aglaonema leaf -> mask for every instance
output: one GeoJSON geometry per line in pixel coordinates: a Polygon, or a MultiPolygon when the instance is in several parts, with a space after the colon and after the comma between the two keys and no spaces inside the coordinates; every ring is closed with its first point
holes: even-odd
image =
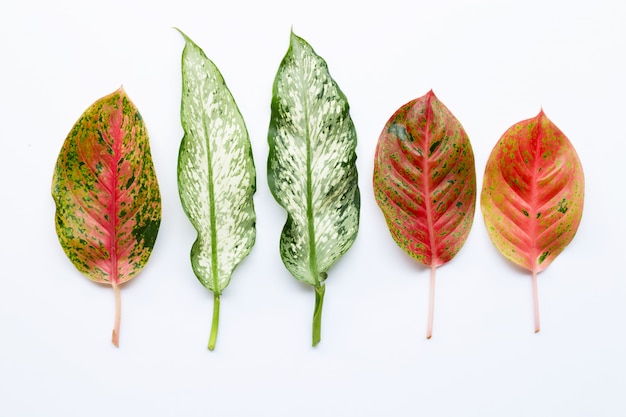
{"type": "Polygon", "coordinates": [[[153,248],[161,220],[161,203],[160,194],[151,156],[147,131],[141,115],[121,87],[113,93],[97,101],[87,109],[73,127],[65,141],[58,157],[53,177],[52,194],[56,204],[56,229],[59,240],[66,254],[80,272],[95,282],[111,285],[114,291],[116,303],[114,329],[112,335],[112,342],[118,347],[121,309],[119,285],[133,278],[146,264],[153,248]]]}
{"type": "Polygon", "coordinates": [[[581,163],[574,148],[565,135],[541,111],[536,117],[519,122],[507,130],[493,149],[486,166],[481,197],[481,207],[488,233],[494,245],[509,260],[531,272],[532,276],[535,320],[535,332],[540,330],[537,284],[537,274],[547,268],[556,257],[573,240],[582,216],[584,193],[584,177],[581,163]]]}
{"type": "Polygon", "coordinates": [[[402,106],[387,122],[379,138],[375,154],[373,182],[376,200],[385,217],[389,229],[394,240],[405,252],[430,268],[430,301],[427,338],[432,336],[434,305],[435,269],[452,259],[465,243],[473,222],[476,194],[476,182],[474,156],[469,139],[461,124],[431,91],[424,96],[402,106]]]}
{"type": "Polygon", "coordinates": [[[180,147],[178,163],[178,185],[180,197],[184,210],[197,232],[197,238],[191,249],[191,261],[194,272],[202,285],[214,293],[213,323],[208,348],[213,351],[216,342],[219,317],[220,295],[229,282],[234,269],[250,252],[255,242],[256,232],[253,198],[256,188],[256,173],[248,133],[242,116],[218,69],[189,37],[181,32],[186,42],[182,55],[182,89],[181,118],[184,134],[180,147]]]}
{"type": "Polygon", "coordinates": [[[274,81],[269,132],[268,183],[274,198],[286,211],[288,217],[280,238],[280,254],[285,266],[295,278],[315,287],[316,299],[313,322],[313,347],[319,343],[321,335],[321,313],[328,270],[347,252],[356,238],[359,222],[360,196],[357,182],[356,155],[356,132],[350,116],[347,99],[329,74],[326,62],[318,56],[307,42],[291,32],[289,49],[281,63],[274,81]]]}

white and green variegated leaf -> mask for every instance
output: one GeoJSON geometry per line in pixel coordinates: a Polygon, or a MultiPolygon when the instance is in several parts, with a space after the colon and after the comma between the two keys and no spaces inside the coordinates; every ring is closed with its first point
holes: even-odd
{"type": "MultiPolygon", "coordinates": [[[[216,334],[219,309],[219,296],[230,280],[233,270],[249,253],[254,244],[256,235],[253,197],[256,187],[255,169],[247,130],[241,114],[217,67],[191,39],[181,32],[186,42],[182,56],[182,88],[181,121],[184,133],[179,152],[178,167],[178,187],[183,208],[198,234],[191,251],[192,269],[202,285],[214,292],[215,298],[213,330],[216,334]]],[[[212,332],[213,345],[215,340],[212,332]]]]}
{"type": "MultiPolygon", "coordinates": [[[[359,224],[360,196],[357,182],[356,155],[356,132],[350,115],[347,99],[329,73],[326,62],[318,56],[307,42],[292,32],[288,50],[278,70],[274,83],[268,139],[270,149],[268,163],[268,182],[275,199],[287,212],[288,217],[280,239],[280,253],[285,266],[295,278],[316,287],[317,300],[316,315],[321,314],[321,305],[324,288],[323,284],[332,265],[347,252],[356,238],[359,224]]],[[[314,318],[314,346],[316,341],[314,318]]]]}

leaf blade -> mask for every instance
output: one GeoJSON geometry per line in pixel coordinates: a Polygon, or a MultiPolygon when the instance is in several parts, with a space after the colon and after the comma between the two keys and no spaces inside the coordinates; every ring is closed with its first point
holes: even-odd
{"type": "Polygon", "coordinates": [[[274,82],[271,118],[268,139],[270,150],[268,160],[268,182],[274,198],[287,212],[288,218],[281,236],[281,257],[287,268],[295,278],[315,287],[325,280],[328,269],[349,249],[356,238],[360,205],[356,166],[356,132],[349,114],[349,106],[344,94],[329,74],[326,62],[316,54],[309,44],[292,32],[288,51],[280,66],[274,82]]]}
{"type": "Polygon", "coordinates": [[[59,155],[53,178],[52,194],[56,204],[57,233],[64,250],[80,271],[89,278],[99,283],[123,283],[133,278],[146,263],[153,247],[160,222],[160,195],[150,153],[147,133],[140,114],[121,88],[115,92],[97,101],[86,110],[70,132],[59,155]]]}
{"type": "Polygon", "coordinates": [[[218,294],[229,284],[234,269],[250,252],[255,242],[256,236],[254,203],[252,197],[256,189],[256,176],[251,146],[244,120],[218,68],[191,39],[179,31],[186,41],[182,57],[183,91],[181,103],[181,123],[185,133],[179,150],[178,171],[179,195],[185,212],[198,234],[191,251],[192,266],[195,274],[204,287],[218,294]]]}
{"type": "Polygon", "coordinates": [[[486,166],[481,201],[483,216],[490,238],[498,250],[508,259],[516,264],[536,273],[544,270],[573,239],[582,217],[584,194],[584,176],[578,155],[566,136],[541,111],[536,117],[519,122],[507,130],[493,149],[486,166]]]}
{"type": "Polygon", "coordinates": [[[426,266],[437,267],[450,261],[465,243],[473,222],[476,194],[476,184],[473,152],[468,137],[460,123],[431,91],[427,94],[404,105],[388,120],[380,136],[375,155],[373,182],[376,200],[385,218],[393,238],[403,250],[426,266]]]}

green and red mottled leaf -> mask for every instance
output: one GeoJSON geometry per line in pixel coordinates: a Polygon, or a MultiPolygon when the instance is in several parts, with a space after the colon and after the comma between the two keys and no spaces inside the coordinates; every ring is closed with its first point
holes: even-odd
{"type": "Polygon", "coordinates": [[[145,266],[151,253],[159,229],[161,214],[160,193],[152,162],[147,132],[141,115],[122,88],[113,93],[97,101],[87,109],[73,127],[65,141],[58,157],[53,177],[52,194],[56,204],[56,228],[59,240],[66,254],[79,271],[95,282],[111,285],[116,293],[116,316],[112,342],[118,346],[120,313],[119,296],[119,285],[131,279],[145,266]]]}
{"type": "Polygon", "coordinates": [[[292,33],[288,50],[280,65],[274,81],[268,141],[270,149],[268,159],[268,183],[274,198],[286,211],[288,217],[280,238],[280,254],[285,266],[296,279],[315,287],[316,299],[313,322],[313,347],[320,341],[321,316],[327,272],[350,248],[357,236],[359,224],[360,202],[356,163],[356,131],[349,113],[349,105],[347,99],[331,76],[326,63],[306,41],[292,33]]]}
{"type": "Polygon", "coordinates": [[[432,325],[434,301],[434,269],[450,261],[465,243],[473,222],[476,194],[476,182],[474,156],[469,139],[461,124],[431,91],[424,96],[402,106],[387,122],[379,138],[375,156],[373,181],[376,200],[384,215],[392,237],[403,250],[431,269],[431,289],[428,337],[432,336],[432,325]]]}
{"type": "Polygon", "coordinates": [[[234,269],[250,252],[255,242],[256,234],[253,196],[256,190],[256,174],[249,137],[243,118],[218,68],[191,39],[179,31],[186,41],[182,56],[182,85],[181,118],[184,134],[180,147],[178,162],[178,189],[183,208],[197,232],[197,238],[192,247],[191,260],[194,273],[203,286],[214,293],[213,323],[208,348],[213,351],[216,342],[219,320],[220,294],[230,281],[234,269]]]}
{"type": "Polygon", "coordinates": [[[578,228],[582,216],[584,193],[584,177],[581,163],[574,148],[565,135],[541,111],[536,117],[519,122],[507,130],[493,149],[486,166],[481,197],[481,207],[489,236],[496,247],[507,259],[532,272],[535,304],[535,330],[539,332],[539,322],[536,277],[537,273],[546,269],[556,257],[572,240],[578,228]]]}

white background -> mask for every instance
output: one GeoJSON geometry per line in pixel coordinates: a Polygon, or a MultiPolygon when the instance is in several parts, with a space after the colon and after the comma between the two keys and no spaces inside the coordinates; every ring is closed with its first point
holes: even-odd
{"type": "Polygon", "coordinates": [[[626,416],[626,282],[624,274],[626,116],[626,6],[621,1],[406,1],[356,2],[326,1],[141,1],[4,1],[0,7],[0,415],[7,416],[171,416],[626,416]],[[438,270],[434,338],[425,340],[429,273],[394,244],[372,194],[371,181],[375,144],[385,122],[398,107],[432,89],[463,124],[474,146],[479,189],[486,160],[501,134],[515,122],[535,116],[541,108],[565,132],[579,153],[587,178],[584,216],[576,238],[539,278],[542,331],[534,335],[530,276],[505,260],[488,240],[479,208],[467,243],[454,260],[438,270]],[[273,77],[287,49],[291,27],[327,60],[331,73],[349,99],[359,139],[357,153],[362,201],[360,233],[353,247],[328,275],[321,344],[310,347],[314,292],[288,275],[278,255],[278,240],[286,215],[271,196],[266,183],[267,135],[273,77]],[[56,238],[50,185],[56,157],[70,128],[90,103],[123,85],[146,121],[163,200],[162,224],[150,262],[138,277],[122,287],[123,315],[119,350],[111,344],[113,292],[82,277],[65,256],[56,238]],[[239,266],[222,298],[220,330],[215,352],[207,351],[213,296],[198,283],[190,268],[189,251],[195,235],[180,206],[176,183],[177,152],[180,141],[180,57],[184,42],[173,26],[183,29],[220,68],[248,125],[257,171],[257,242],[250,256],[239,266]]]}

